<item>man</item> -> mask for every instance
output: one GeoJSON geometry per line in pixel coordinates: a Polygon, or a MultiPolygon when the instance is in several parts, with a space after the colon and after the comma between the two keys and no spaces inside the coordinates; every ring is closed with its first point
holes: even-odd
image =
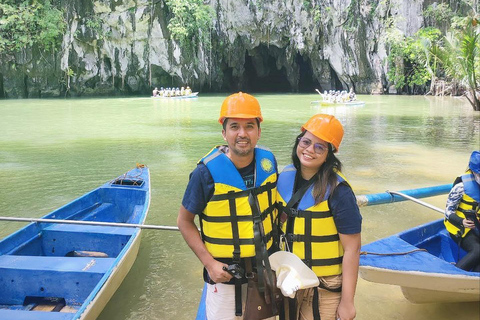
{"type": "Polygon", "coordinates": [[[276,200],[277,163],[273,155],[270,151],[256,145],[261,133],[260,124],[263,120],[258,100],[249,94],[239,92],[226,98],[222,104],[219,121],[223,126],[222,135],[227,145],[214,147],[199,163],[191,175],[179,212],[177,224],[186,242],[204,265],[204,279],[207,283],[206,310],[208,320],[225,319],[242,319],[242,292],[245,297],[247,279],[245,275],[254,272],[258,275],[259,283],[264,279],[264,270],[269,278],[271,271],[267,255],[277,246],[272,243],[275,238],[276,200]],[[201,230],[201,236],[194,221],[195,215],[199,215],[201,230]]]}
{"type": "Polygon", "coordinates": [[[480,151],[473,151],[470,158],[468,168],[466,173],[456,179],[447,199],[445,214],[445,225],[453,240],[463,249],[468,253],[455,265],[459,268],[468,271],[480,272],[480,170],[480,151]]]}

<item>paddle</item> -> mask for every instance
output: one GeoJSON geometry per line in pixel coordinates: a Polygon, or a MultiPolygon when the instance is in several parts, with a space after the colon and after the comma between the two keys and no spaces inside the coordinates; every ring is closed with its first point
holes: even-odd
{"type": "Polygon", "coordinates": [[[387,190],[386,192],[391,194],[398,195],[414,202],[418,204],[422,205],[438,212],[444,214],[444,210],[441,209],[425,202],[410,196],[400,192],[394,191],[389,191],[387,190]]]}
{"type": "Polygon", "coordinates": [[[134,228],[147,229],[166,230],[177,231],[180,229],[175,226],[148,225],[141,224],[119,223],[87,221],[79,220],[68,220],[54,219],[28,218],[6,217],[0,217],[0,221],[31,222],[48,223],[69,224],[84,225],[105,226],[119,227],[134,228]]]}
{"type": "MultiPolygon", "coordinates": [[[[444,210],[442,210],[432,205],[422,201],[410,196],[404,194],[400,192],[390,191],[385,191],[389,193],[398,195],[429,208],[444,214],[444,210]]],[[[480,232],[480,222],[477,217],[476,213],[472,210],[468,210],[465,214],[466,219],[471,220],[475,225],[476,230],[477,228],[477,232],[480,232]]]]}
{"type": "MultiPolygon", "coordinates": [[[[373,194],[359,195],[356,197],[358,206],[366,206],[382,204],[390,203],[400,201],[404,201],[407,200],[398,195],[396,196],[389,192],[382,192],[373,194]]],[[[400,193],[416,198],[421,198],[430,197],[443,194],[448,194],[452,187],[452,184],[445,184],[443,185],[433,186],[413,189],[409,189],[400,191],[400,193]]]]}

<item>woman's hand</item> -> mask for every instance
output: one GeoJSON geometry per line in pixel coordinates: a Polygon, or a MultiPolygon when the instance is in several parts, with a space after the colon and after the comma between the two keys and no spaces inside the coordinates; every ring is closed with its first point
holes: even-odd
{"type": "Polygon", "coordinates": [[[465,228],[471,229],[475,228],[475,223],[472,221],[468,219],[463,219],[462,224],[465,228]]]}

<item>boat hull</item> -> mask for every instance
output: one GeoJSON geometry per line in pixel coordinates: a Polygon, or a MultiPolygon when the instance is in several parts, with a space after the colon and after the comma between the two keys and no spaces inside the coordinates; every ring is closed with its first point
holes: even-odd
{"type": "MultiPolygon", "coordinates": [[[[96,319],[120,285],[132,266],[138,253],[141,239],[141,228],[134,227],[82,225],[41,222],[30,224],[4,239],[0,243],[0,285],[5,289],[0,292],[0,319],[46,319],[50,320],[63,319],[96,319]]],[[[149,209],[150,197],[150,182],[148,168],[136,168],[43,217],[45,219],[122,223],[137,225],[143,224],[149,209]]]]}
{"type": "Polygon", "coordinates": [[[360,276],[367,281],[402,286],[402,291],[407,299],[414,303],[447,302],[480,301],[480,273],[461,270],[453,265],[466,253],[455,244],[446,231],[443,225],[443,219],[441,219],[377,241],[362,247],[362,255],[360,261],[360,276]]]}

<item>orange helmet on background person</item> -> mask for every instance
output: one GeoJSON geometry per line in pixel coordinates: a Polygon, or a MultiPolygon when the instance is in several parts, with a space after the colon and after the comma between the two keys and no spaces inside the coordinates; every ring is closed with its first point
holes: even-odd
{"type": "Polygon", "coordinates": [[[344,131],[343,127],[339,120],[332,115],[322,114],[316,114],[307,121],[302,127],[302,132],[306,130],[308,131],[318,138],[330,143],[334,146],[334,152],[337,152],[343,137],[344,131]]]}
{"type": "Polygon", "coordinates": [[[263,119],[261,112],[260,105],[257,99],[251,95],[242,92],[238,92],[229,96],[223,101],[220,112],[219,123],[223,125],[225,118],[239,118],[244,119],[257,118],[262,123],[263,119]]]}

